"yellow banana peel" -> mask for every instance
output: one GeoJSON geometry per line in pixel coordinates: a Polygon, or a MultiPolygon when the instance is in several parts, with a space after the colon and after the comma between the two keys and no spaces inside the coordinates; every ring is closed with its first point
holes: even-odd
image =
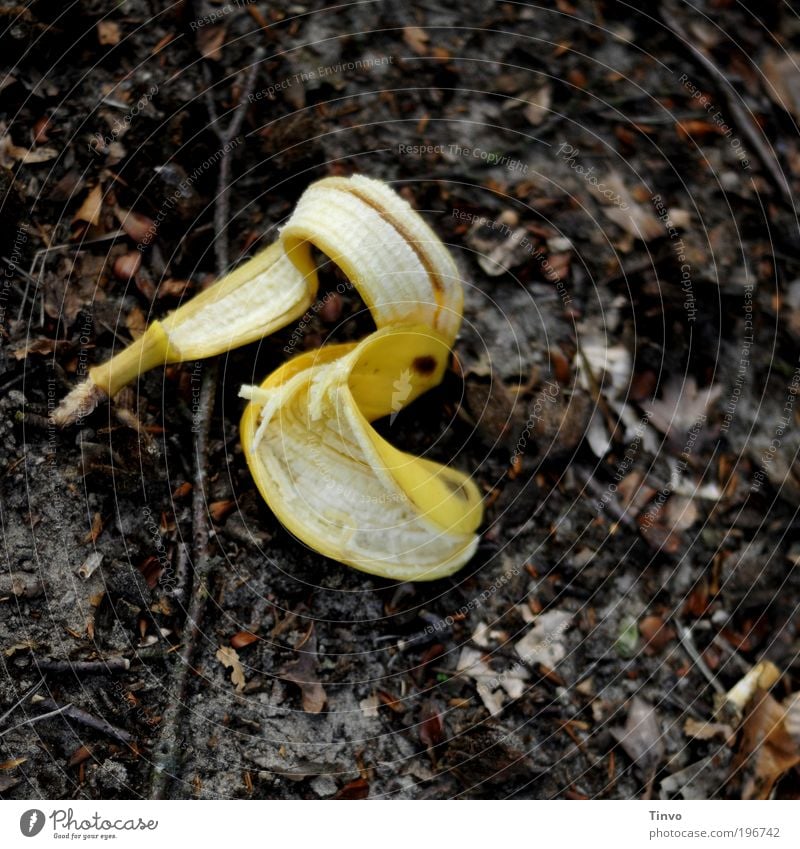
{"type": "Polygon", "coordinates": [[[363,571],[402,581],[434,580],[454,573],[472,557],[478,540],[475,531],[481,520],[481,496],[475,484],[460,471],[395,449],[371,427],[370,422],[396,411],[441,381],[449,355],[448,341],[425,324],[378,330],[357,345],[337,345],[302,354],[278,369],[259,387],[243,387],[241,394],[251,400],[241,421],[242,443],[258,489],[278,518],[298,538],[325,555],[363,571]]]}
{"type": "Polygon", "coordinates": [[[311,248],[318,249],[339,266],[366,303],[378,329],[360,343],[328,346],[292,358],[258,387],[243,387],[242,395],[250,399],[241,422],[241,436],[247,460],[259,490],[280,521],[301,540],[323,554],[361,570],[397,580],[430,580],[454,573],[474,554],[482,511],[480,492],[468,477],[454,469],[395,449],[372,428],[371,421],[391,415],[440,382],[462,318],[463,290],[455,264],[444,245],[411,206],[381,181],[359,176],[326,178],[308,186],[275,243],[162,320],[151,323],[144,335],[106,363],[90,370],[87,380],[71,392],[52,416],[59,426],[72,423],[146,371],[161,364],[213,356],[271,334],[304,314],[315,300],[319,282],[311,248]]]}

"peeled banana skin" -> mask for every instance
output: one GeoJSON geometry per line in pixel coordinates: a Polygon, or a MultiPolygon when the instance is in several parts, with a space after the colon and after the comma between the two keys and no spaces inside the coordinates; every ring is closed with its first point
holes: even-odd
{"type": "Polygon", "coordinates": [[[276,242],[165,318],[151,323],[142,337],[107,362],[90,370],[88,378],[67,396],[52,417],[59,426],[75,422],[144,372],[158,365],[213,356],[267,336],[302,316],[317,298],[318,276],[311,249],[316,248],[337,264],[362,296],[378,329],[359,343],[327,346],[292,358],[257,387],[243,387],[241,394],[250,400],[241,422],[241,441],[257,487],[276,516],[300,540],[322,554],[360,570],[395,580],[431,580],[453,574],[473,556],[482,515],[481,493],[467,475],[447,466],[399,451],[374,430],[372,421],[395,414],[442,379],[462,318],[463,290],[458,271],[447,249],[412,207],[383,182],[359,175],[321,179],[304,192],[276,242]]]}
{"type": "Polygon", "coordinates": [[[411,206],[381,181],[357,175],[349,178],[329,177],[312,184],[302,195],[291,217],[280,233],[278,241],[181,306],[166,319],[152,322],[142,337],[107,362],[91,369],[86,380],[72,391],[52,414],[56,424],[63,427],[89,414],[100,401],[113,396],[142,373],[162,364],[211,357],[270,335],[303,315],[316,298],[318,279],[310,248],[314,245],[340,266],[365,300],[378,328],[403,321],[424,321],[453,341],[460,325],[463,296],[457,269],[445,247],[411,206]]]}

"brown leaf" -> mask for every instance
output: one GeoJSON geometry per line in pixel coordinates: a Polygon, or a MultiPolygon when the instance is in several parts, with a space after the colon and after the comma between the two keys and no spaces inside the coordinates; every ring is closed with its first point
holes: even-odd
{"type": "Polygon", "coordinates": [[[800,763],[800,746],[789,732],[785,722],[788,710],[767,693],[755,699],[744,722],[739,752],[734,762],[734,774],[742,770],[744,774],[741,795],[742,799],[767,799],[779,778],[787,771],[800,763]]]}
{"type": "Polygon", "coordinates": [[[224,667],[231,669],[231,681],[235,686],[237,692],[241,692],[245,688],[246,681],[243,668],[241,664],[237,653],[234,648],[222,646],[216,653],[216,658],[222,663],[224,667]]]}
{"type": "Polygon", "coordinates": [[[85,543],[92,543],[96,542],[103,530],[103,519],[100,513],[96,512],[93,516],[91,527],[88,533],[83,537],[82,542],[85,543]]]}
{"type": "Polygon", "coordinates": [[[359,800],[366,799],[369,794],[369,783],[363,778],[357,778],[342,787],[333,797],[333,799],[342,800],[359,800]]]}
{"type": "Polygon", "coordinates": [[[418,55],[427,55],[427,44],[429,40],[429,36],[424,29],[414,26],[404,27],[403,34],[403,39],[406,44],[412,51],[418,55]]]}
{"type": "Polygon", "coordinates": [[[531,125],[536,126],[540,125],[545,118],[550,114],[550,109],[552,98],[552,87],[549,82],[539,88],[526,92],[522,97],[528,102],[523,111],[526,118],[531,125]]]}
{"type": "Polygon", "coordinates": [[[120,40],[121,34],[120,26],[117,22],[108,20],[102,20],[97,22],[98,40],[101,45],[107,45],[112,46],[118,44],[120,40]]]}
{"type": "Polygon", "coordinates": [[[0,164],[10,169],[14,164],[31,165],[46,162],[58,156],[58,151],[53,148],[47,147],[26,148],[14,144],[9,134],[3,131],[0,141],[0,164]]]}
{"type": "Polygon", "coordinates": [[[645,652],[649,654],[655,654],[659,652],[669,643],[675,638],[675,630],[668,624],[666,624],[661,616],[654,615],[646,617],[639,621],[639,630],[645,644],[645,652]]]}
{"type": "Polygon", "coordinates": [[[660,728],[655,709],[641,698],[637,696],[632,699],[624,728],[611,728],[611,733],[618,741],[626,753],[645,777],[652,775],[661,763],[665,751],[660,728]]]}
{"type": "Polygon", "coordinates": [[[259,640],[258,636],[248,631],[240,631],[233,635],[230,640],[231,646],[235,649],[243,648],[259,640]]]}
{"type": "Polygon", "coordinates": [[[170,278],[159,283],[157,293],[157,298],[172,297],[182,297],[193,284],[188,280],[183,280],[170,278]]]}
{"type": "Polygon", "coordinates": [[[793,115],[796,119],[800,119],[800,70],[800,53],[774,50],[767,53],[762,65],[762,70],[768,83],[766,87],[770,98],[782,108],[793,115]]]}
{"type": "Polygon", "coordinates": [[[204,58],[214,61],[218,61],[222,56],[221,48],[225,40],[226,34],[226,26],[221,24],[219,25],[210,25],[196,29],[196,44],[197,48],[204,58]]]}
{"type": "Polygon", "coordinates": [[[298,658],[286,666],[280,677],[297,685],[301,692],[303,709],[307,712],[316,714],[321,712],[325,704],[327,696],[322,684],[316,679],[317,673],[316,639],[313,624],[295,648],[298,658]]]}
{"type": "Polygon", "coordinates": [[[122,228],[131,239],[139,243],[149,243],[155,234],[156,230],[156,225],[154,221],[147,216],[132,210],[128,210],[117,208],[115,212],[122,228]]]}
{"type": "Polygon", "coordinates": [[[5,792],[11,789],[19,783],[21,779],[19,778],[15,778],[10,776],[0,775],[0,793],[5,792]]]}
{"type": "Polygon", "coordinates": [[[732,745],[735,738],[735,732],[731,725],[726,723],[699,721],[689,716],[684,725],[684,733],[691,738],[701,740],[710,740],[716,738],[723,740],[728,745],[732,745]]]}
{"type": "Polygon", "coordinates": [[[96,227],[99,223],[102,210],[103,200],[103,190],[99,183],[89,191],[82,204],[73,217],[72,222],[83,221],[96,227]]]}
{"type": "Polygon", "coordinates": [[[433,706],[428,706],[423,709],[421,721],[419,727],[419,736],[420,740],[427,748],[431,748],[437,745],[443,740],[444,730],[442,719],[440,713],[433,706]]]}
{"type": "Polygon", "coordinates": [[[132,337],[137,340],[145,331],[147,323],[143,312],[140,308],[135,306],[130,311],[126,319],[126,326],[132,337]]]}
{"type": "Polygon", "coordinates": [[[27,358],[30,354],[48,355],[63,348],[67,348],[71,347],[71,342],[64,340],[55,340],[47,338],[40,338],[31,341],[22,347],[14,349],[13,355],[16,360],[21,360],[27,358]]]}
{"type": "Polygon", "coordinates": [[[92,757],[93,753],[92,748],[87,745],[81,745],[73,752],[68,761],[68,766],[71,767],[76,766],[86,761],[92,757]]]}
{"type": "Polygon", "coordinates": [[[1,763],[0,764],[0,771],[8,771],[16,768],[27,761],[29,759],[25,757],[17,757],[19,758],[14,758],[1,763]]]}
{"type": "Polygon", "coordinates": [[[208,508],[211,519],[215,522],[219,522],[227,516],[235,506],[235,501],[231,500],[224,500],[210,503],[208,508]]]}

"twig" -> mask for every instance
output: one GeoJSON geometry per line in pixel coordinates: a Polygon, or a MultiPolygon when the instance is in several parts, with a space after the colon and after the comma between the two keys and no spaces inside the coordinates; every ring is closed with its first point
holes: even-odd
{"type": "Polygon", "coordinates": [[[702,47],[698,46],[675,19],[673,7],[669,3],[659,6],[660,14],[667,29],[672,31],[680,40],[682,44],[711,75],[720,85],[721,93],[737,125],[742,131],[756,152],[763,165],[790,208],[794,208],[794,199],[791,188],[775,153],[768,147],[747,110],[742,105],[733,84],[702,47]]]}
{"type": "Polygon", "coordinates": [[[15,726],[2,733],[0,737],[10,733],[16,729],[55,716],[61,716],[72,721],[119,741],[121,743],[134,743],[134,736],[101,718],[88,713],[72,704],[61,705],[51,699],[47,699],[40,696],[33,699],[32,703],[49,712],[38,716],[32,716],[15,726]]]}
{"type": "Polygon", "coordinates": [[[0,733],[0,738],[5,736],[20,728],[28,726],[55,716],[63,714],[71,708],[72,704],[67,704],[41,715],[30,717],[14,726],[0,733]]]}
{"type": "Polygon", "coordinates": [[[50,660],[37,660],[36,664],[40,671],[54,673],[66,673],[85,674],[104,673],[113,674],[125,672],[130,669],[130,661],[126,658],[118,658],[104,660],[84,661],[50,660]]]}
{"type": "Polygon", "coordinates": [[[44,678],[41,678],[36,684],[31,687],[4,713],[0,717],[0,725],[13,713],[16,708],[23,704],[28,698],[32,696],[40,689],[44,682],[44,678]]]}
{"type": "MultiPolygon", "coordinates": [[[[175,742],[178,738],[178,726],[182,716],[197,640],[205,609],[212,567],[209,555],[209,521],[206,494],[208,439],[217,383],[218,363],[215,359],[203,375],[199,400],[199,412],[195,425],[196,434],[194,482],[192,502],[193,532],[193,547],[195,566],[194,584],[187,612],[185,641],[179,657],[175,697],[167,705],[159,731],[159,743],[153,754],[152,798],[161,800],[165,797],[178,762],[175,742]]],[[[216,271],[221,276],[229,269],[229,250],[227,227],[229,212],[230,158],[226,153],[221,160],[217,183],[214,217],[216,271]]],[[[259,51],[247,73],[238,104],[227,128],[220,128],[210,86],[205,89],[211,127],[224,147],[238,135],[247,110],[247,96],[252,91],[263,51],[259,51]]],[[[184,566],[179,554],[179,565],[184,566]]]]}
{"type": "Polygon", "coordinates": [[[703,660],[693,641],[691,629],[685,627],[674,618],[673,623],[679,636],[682,646],[691,660],[697,667],[712,686],[716,693],[720,694],[725,692],[725,690],[703,660]]]}

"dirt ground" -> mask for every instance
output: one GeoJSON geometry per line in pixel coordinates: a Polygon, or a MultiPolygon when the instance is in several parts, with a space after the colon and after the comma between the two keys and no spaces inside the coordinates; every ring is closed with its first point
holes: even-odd
{"type": "MultiPolygon", "coordinates": [[[[800,21],[795,3],[704,0],[653,5],[563,0],[537,5],[470,0],[402,3],[154,3],[0,3],[2,242],[0,429],[3,561],[0,571],[0,798],[596,798],[796,798],[800,790],[798,588],[800,241],[794,199],[800,175],[800,21]],[[473,472],[488,505],[478,554],[459,574],[437,583],[395,585],[326,560],[287,534],[258,496],[238,442],[239,385],[259,381],[280,363],[297,324],[219,359],[155,369],[76,427],[57,431],[48,416],[88,369],[217,276],[215,245],[226,244],[231,266],[270,242],[307,184],[323,176],[357,172],[386,179],[414,205],[449,246],[464,276],[466,306],[454,367],[442,384],[383,428],[395,443],[473,472]],[[207,451],[196,426],[201,385],[215,390],[207,451]],[[217,129],[243,111],[241,131],[223,153],[217,129]],[[737,709],[726,693],[755,667],[747,697],[737,709]],[[204,511],[194,512],[198,450],[205,473],[204,511]],[[208,552],[197,551],[198,522],[211,524],[208,552]]],[[[312,316],[298,350],[365,335],[356,294],[312,316]]],[[[322,283],[334,288],[338,272],[327,268],[322,283]]]]}

